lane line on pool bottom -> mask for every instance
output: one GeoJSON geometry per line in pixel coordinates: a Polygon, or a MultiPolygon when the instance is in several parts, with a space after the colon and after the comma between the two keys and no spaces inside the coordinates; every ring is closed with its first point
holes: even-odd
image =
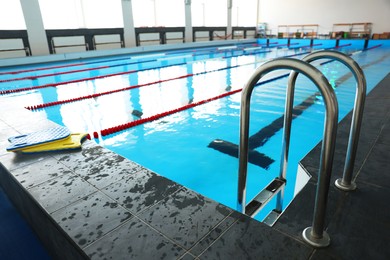
{"type": "MultiPolygon", "coordinates": [[[[283,115],[273,121],[268,125],[264,127],[254,134],[249,137],[248,154],[248,162],[255,165],[259,166],[262,168],[266,169],[275,161],[270,158],[264,154],[256,151],[255,149],[261,147],[272,137],[279,131],[283,128],[284,124],[284,115],[283,115]]],[[[209,143],[208,147],[216,150],[225,154],[238,158],[239,146],[231,142],[219,139],[215,139],[215,140],[209,143]]],[[[311,95],[302,102],[293,108],[292,115],[293,120],[297,118],[307,109],[314,105],[317,98],[321,94],[317,92],[311,95]]],[[[338,84],[340,84],[352,77],[352,73],[347,73],[338,79],[338,84]]],[[[369,48],[366,48],[361,51],[354,52],[349,55],[353,55],[361,52],[381,47],[377,45],[369,48]]],[[[367,64],[362,66],[363,69],[373,64],[367,64]]],[[[321,66],[330,62],[329,61],[325,62],[319,64],[321,66]]],[[[329,60],[334,61],[336,60],[329,60]]]]}
{"type": "MultiPolygon", "coordinates": [[[[232,95],[241,92],[242,88],[236,90],[230,91],[207,99],[192,103],[186,105],[178,108],[161,113],[151,116],[135,120],[127,123],[112,127],[100,130],[100,135],[103,136],[109,135],[118,132],[122,131],[129,128],[149,122],[154,121],[159,119],[173,114],[179,112],[201,105],[232,95]]],[[[287,73],[261,82],[260,82],[255,85],[256,86],[262,85],[278,79],[280,79],[289,76],[289,73],[287,73]]],[[[98,138],[99,134],[96,130],[93,134],[93,138],[98,138]]],[[[91,137],[89,134],[88,136],[89,140],[91,137]]]]}
{"type": "MultiPolygon", "coordinates": [[[[260,147],[264,145],[267,141],[279,131],[283,128],[284,124],[284,115],[283,115],[273,121],[268,125],[259,130],[258,132],[249,137],[248,156],[249,156],[248,161],[250,163],[261,167],[267,170],[274,160],[266,155],[255,150],[255,149],[260,147]]],[[[208,147],[228,155],[238,158],[239,150],[239,145],[220,139],[216,139],[209,143],[208,147]]],[[[317,91],[315,94],[311,95],[306,99],[302,102],[293,108],[292,115],[293,120],[303,113],[305,110],[314,105],[318,95],[320,95],[317,91]]]]}

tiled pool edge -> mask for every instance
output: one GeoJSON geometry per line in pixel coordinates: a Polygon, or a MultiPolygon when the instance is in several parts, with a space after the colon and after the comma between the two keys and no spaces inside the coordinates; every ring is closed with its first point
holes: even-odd
{"type": "MultiPolygon", "coordinates": [[[[139,226],[138,233],[132,234],[137,236],[150,235],[153,239],[146,243],[157,248],[170,248],[166,251],[152,250],[146,252],[151,258],[166,256],[170,259],[177,258],[193,259],[198,257],[203,259],[214,258],[220,255],[231,256],[240,255],[240,251],[234,248],[236,242],[246,244],[247,249],[240,249],[251,251],[255,255],[266,255],[279,248],[277,241],[291,240],[288,247],[276,254],[282,257],[292,254],[307,258],[313,250],[302,243],[289,238],[265,225],[240,214],[235,211],[185,188],[151,172],[144,168],[125,159],[118,160],[119,156],[99,146],[92,141],[86,141],[81,151],[50,153],[31,155],[24,155],[4,152],[7,143],[1,143],[0,165],[0,184],[4,189],[11,200],[31,226],[52,256],[56,259],[74,259],[99,258],[109,254],[116,255],[115,259],[127,256],[128,247],[115,252],[103,247],[110,241],[116,240],[112,236],[128,236],[120,231],[120,227],[139,226]],[[113,168],[120,173],[123,169],[116,167],[116,163],[125,165],[125,169],[129,170],[128,165],[138,168],[126,176],[134,176],[140,172],[150,176],[143,181],[154,176],[158,176],[158,183],[162,183],[165,189],[171,185],[176,187],[169,194],[165,194],[156,201],[137,213],[132,209],[128,210],[117,201],[105,202],[109,207],[119,208],[119,211],[129,213],[130,217],[91,242],[81,249],[77,241],[64,231],[65,227],[60,227],[56,222],[61,222],[61,218],[53,219],[53,215],[60,211],[64,212],[64,217],[68,213],[66,208],[82,202],[86,196],[96,195],[106,197],[109,191],[102,191],[110,185],[120,184],[124,177],[119,177],[110,183],[100,183],[99,172],[96,176],[98,180],[92,181],[88,175],[97,173],[93,167],[99,165],[95,163],[84,168],[78,160],[67,162],[69,154],[74,156],[89,152],[92,160],[104,162],[104,154],[108,158],[106,171],[113,168]],[[40,188],[46,189],[46,186],[56,185],[57,179],[63,181],[64,187],[76,179],[79,186],[89,181],[89,188],[79,189],[87,192],[58,207],[38,202],[42,195],[40,188]],[[32,179],[38,176],[40,180],[35,183],[16,180],[24,174],[30,174],[29,168],[34,169],[31,173],[32,179]],[[265,242],[266,246],[253,248],[253,244],[265,242]],[[229,237],[230,246],[225,246],[224,237],[229,237]],[[176,223],[180,222],[172,230],[165,228],[176,223]],[[42,173],[47,171],[47,176],[41,177],[42,173]],[[98,154],[94,154],[94,149],[100,150],[98,154]],[[245,236],[247,241],[239,241],[245,236]],[[158,245],[152,244],[159,240],[158,245]],[[100,252],[107,249],[106,253],[100,252]]],[[[0,115],[1,126],[8,129],[2,133],[2,138],[25,131],[31,131],[53,125],[45,120],[28,116],[32,112],[9,105],[8,109],[14,116],[0,115]],[[16,117],[20,113],[24,119],[22,124],[16,117]]],[[[52,200],[59,200],[60,205],[62,196],[52,200]]],[[[114,200],[108,196],[105,200],[114,200]]],[[[111,249],[120,247],[111,245],[111,249]]]]}
{"type": "MultiPolygon", "coordinates": [[[[219,243],[215,243],[221,235],[226,233],[233,226],[230,236],[242,231],[243,226],[250,225],[254,234],[261,240],[270,240],[274,231],[270,228],[261,223],[246,217],[221,205],[184,188],[180,188],[164,198],[163,201],[175,200],[178,196],[169,196],[181,192],[182,202],[189,198],[196,198],[196,201],[191,200],[192,208],[195,208],[194,212],[189,212],[184,209],[185,214],[181,214],[181,221],[185,221],[193,217],[197,218],[196,223],[203,223],[206,227],[200,235],[201,236],[188,242],[181,243],[170,239],[161,234],[159,223],[164,217],[157,219],[156,224],[147,220],[157,212],[147,212],[144,210],[142,214],[133,216],[133,223],[126,222],[133,225],[134,221],[139,225],[148,225],[152,226],[146,230],[150,231],[155,231],[154,236],[162,236],[165,243],[171,242],[174,249],[178,250],[178,253],[170,256],[169,259],[184,257],[193,258],[200,256],[207,259],[209,254],[213,255],[217,253],[209,248],[213,243],[219,251],[224,251],[219,243]],[[195,216],[197,210],[201,211],[208,207],[208,214],[203,212],[195,216]],[[201,207],[198,202],[201,202],[201,207]]],[[[47,214],[45,210],[27,191],[14,177],[11,169],[11,173],[2,166],[0,173],[0,182],[13,202],[22,214],[35,230],[46,247],[55,259],[88,259],[87,254],[77,246],[75,241],[60,228],[52,218],[54,214],[47,214]],[[37,216],[43,214],[44,220],[37,216]]],[[[108,242],[101,237],[83,249],[94,258],[100,258],[94,256],[104,244],[115,239],[109,236],[117,231],[111,230],[107,234],[108,242]]],[[[302,249],[295,252],[308,257],[311,249],[303,245],[298,245],[302,249]]],[[[195,227],[189,221],[187,227],[187,236],[194,236],[193,232],[195,227]]],[[[272,244],[271,244],[262,249],[264,255],[270,249],[277,249],[277,244],[272,244]]],[[[151,256],[155,257],[159,257],[167,253],[155,251],[151,256]]],[[[29,165],[41,164],[48,158],[45,158],[29,165]]],[[[174,220],[175,211],[171,211],[168,218],[174,220]]],[[[276,234],[277,240],[284,240],[282,234],[276,234]]],[[[246,232],[246,227],[243,233],[252,239],[250,233],[246,232]]],[[[21,168],[16,168],[15,171],[22,169],[30,166],[26,165],[21,168]]],[[[115,252],[123,257],[121,250],[115,252]]],[[[233,238],[231,242],[237,242],[237,238],[233,238]]],[[[55,213],[65,208],[65,207],[53,212],[55,213]]],[[[119,228],[127,223],[118,225],[119,228]]],[[[249,246],[252,241],[247,241],[249,246]]],[[[282,255],[286,255],[286,253],[278,253],[282,255]]]]}

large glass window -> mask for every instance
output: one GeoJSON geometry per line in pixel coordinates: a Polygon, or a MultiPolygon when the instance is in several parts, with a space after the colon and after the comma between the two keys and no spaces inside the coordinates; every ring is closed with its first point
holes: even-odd
{"type": "Polygon", "coordinates": [[[45,29],[71,29],[80,28],[84,27],[84,20],[83,15],[81,11],[80,4],[80,0],[39,0],[43,23],[45,29]]]}
{"type": "Polygon", "coordinates": [[[206,26],[210,27],[217,26],[227,26],[227,0],[192,0],[192,26],[206,26]]]}
{"type": "Polygon", "coordinates": [[[89,28],[112,28],[123,27],[121,0],[109,0],[111,1],[103,0],[39,0],[43,21],[45,29],[66,29],[89,28]]]}
{"type": "Polygon", "coordinates": [[[118,28],[123,27],[123,20],[122,7],[121,0],[81,0],[83,6],[82,6],[85,19],[86,28],[118,28]]]}
{"type": "Polygon", "coordinates": [[[20,1],[10,0],[1,0],[0,3],[0,30],[21,30],[26,29],[23,13],[21,6],[20,1]]]}
{"type": "Polygon", "coordinates": [[[134,23],[135,27],[156,27],[160,26],[169,27],[181,27],[185,26],[184,4],[184,0],[132,0],[133,9],[134,23]]]}
{"type": "Polygon", "coordinates": [[[258,0],[247,0],[243,1],[235,0],[233,1],[232,14],[232,26],[256,26],[257,18],[256,20],[257,14],[257,4],[258,0]]]}

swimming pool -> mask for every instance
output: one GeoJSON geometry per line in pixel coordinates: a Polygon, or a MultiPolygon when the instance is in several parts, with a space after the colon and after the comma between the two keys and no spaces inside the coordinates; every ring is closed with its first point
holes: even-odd
{"type": "MultiPolygon", "coordinates": [[[[271,42],[272,48],[264,48],[264,42],[259,41],[257,45],[249,44],[181,50],[122,56],[103,59],[93,59],[74,62],[21,67],[17,68],[22,73],[10,74],[16,68],[5,68],[1,70],[0,90],[6,98],[11,98],[21,106],[30,108],[36,114],[68,127],[73,131],[84,131],[98,134],[97,142],[111,150],[191,189],[231,207],[236,208],[238,159],[228,153],[238,145],[238,131],[240,96],[239,91],[253,72],[262,62],[276,57],[289,56],[300,58],[310,51],[309,40],[293,41],[288,49],[286,40],[277,40],[271,42]],[[164,117],[119,131],[122,125],[142,119],[156,119],[156,115],[166,113],[164,117]],[[111,134],[103,136],[98,133],[111,128],[111,134]],[[44,104],[43,110],[32,108],[44,104]],[[206,100],[211,102],[201,103],[206,100]]],[[[282,136],[278,123],[283,113],[286,78],[281,78],[257,87],[252,95],[251,130],[252,148],[264,155],[258,164],[248,164],[248,198],[252,197],[278,175],[282,136]]],[[[284,206],[288,205],[294,194],[294,185],[298,161],[319,142],[322,136],[323,116],[323,104],[313,85],[304,78],[298,78],[294,105],[304,104],[301,114],[293,121],[289,170],[287,174],[288,181],[284,206]]],[[[370,90],[388,73],[382,69],[389,65],[389,49],[381,41],[382,47],[359,53],[364,41],[340,41],[340,50],[349,53],[364,68],[370,90]]],[[[340,119],[351,110],[355,91],[355,82],[347,69],[337,62],[321,65],[318,61],[317,65],[335,88],[340,104],[340,119]]],[[[335,41],[319,41],[314,44],[315,49],[334,47],[335,41]]],[[[268,210],[273,208],[272,202],[257,218],[262,219],[268,210]]],[[[288,73],[286,71],[268,78],[288,73]]],[[[380,44],[373,41],[370,46],[380,44]]]]}

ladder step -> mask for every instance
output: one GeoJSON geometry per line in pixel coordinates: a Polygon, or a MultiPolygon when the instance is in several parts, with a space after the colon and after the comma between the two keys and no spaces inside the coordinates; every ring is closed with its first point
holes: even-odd
{"type": "Polygon", "coordinates": [[[246,205],[245,210],[245,214],[249,216],[253,217],[271,200],[285,185],[286,181],[278,178],[277,178],[272,181],[272,182],[268,184],[268,186],[257,194],[253,200],[246,205]]]}
{"type": "Polygon", "coordinates": [[[281,212],[276,210],[272,210],[267,216],[264,220],[263,223],[264,223],[271,227],[274,225],[281,214],[281,212]]]}

